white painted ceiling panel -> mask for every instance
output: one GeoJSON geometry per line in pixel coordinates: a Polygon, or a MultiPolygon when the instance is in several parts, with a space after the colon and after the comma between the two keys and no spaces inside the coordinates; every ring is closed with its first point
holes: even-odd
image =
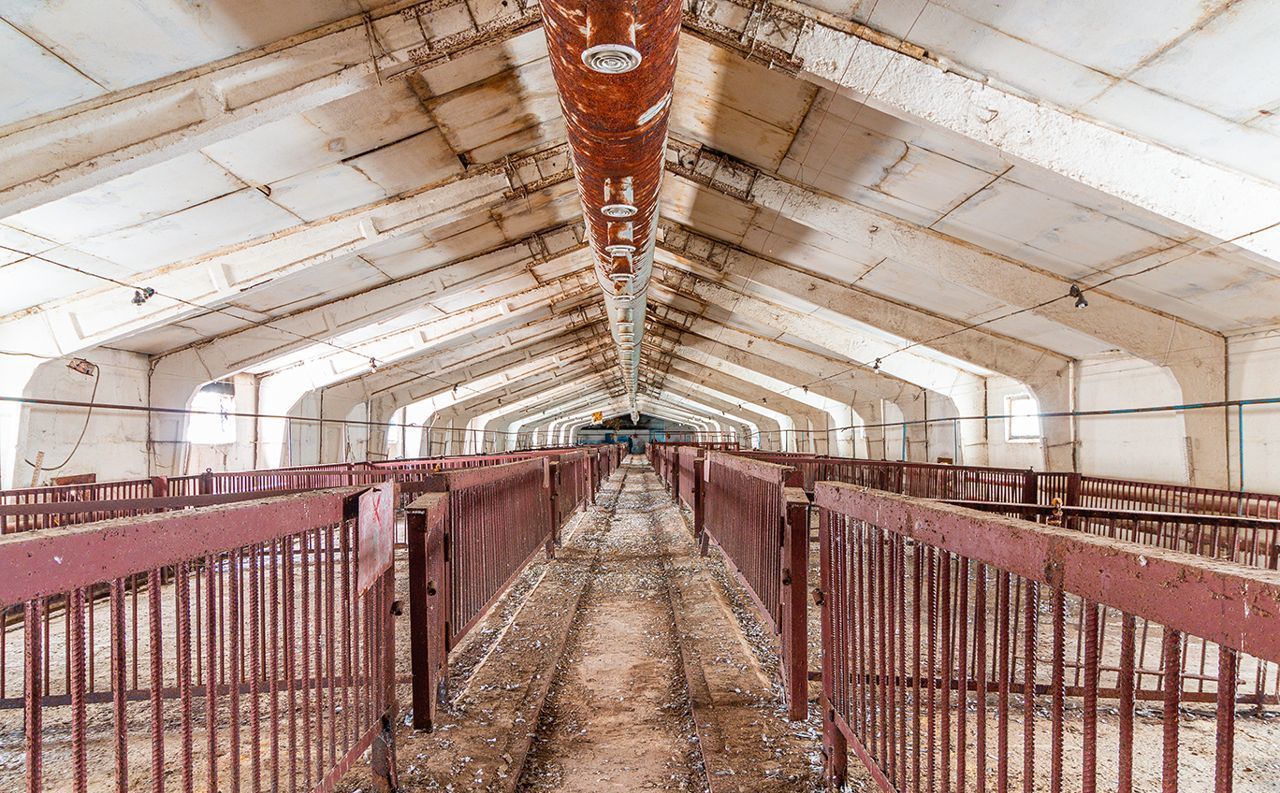
{"type": "Polygon", "coordinates": [[[992,82],[1013,87],[1022,94],[1042,97],[1063,107],[1075,107],[1095,96],[1111,84],[1111,80],[1098,72],[1022,40],[1007,35],[939,5],[930,4],[911,29],[910,39],[934,53],[944,54],[989,77],[992,82]]]}
{"type": "Polygon", "coordinates": [[[199,256],[224,247],[267,235],[295,225],[299,219],[274,204],[257,189],[245,189],[173,214],[116,232],[92,238],[76,245],[81,250],[119,264],[133,271],[141,272],[199,256]]]}
{"type": "Polygon", "coordinates": [[[387,197],[388,192],[359,171],[340,162],[277,182],[272,186],[270,198],[272,202],[288,210],[303,220],[312,221],[378,201],[387,197]]]}
{"type": "Polygon", "coordinates": [[[827,114],[824,108],[810,113],[780,170],[781,174],[835,195],[845,196],[858,202],[927,225],[980,189],[993,178],[988,172],[864,126],[855,120],[827,114]]]}
{"type": "Polygon", "coordinates": [[[418,134],[431,127],[431,120],[411,92],[400,82],[393,88],[360,92],[316,109],[263,125],[251,131],[206,147],[204,153],[248,184],[270,184],[298,174],[368,152],[418,134]]]}
{"type": "Polygon", "coordinates": [[[916,147],[944,156],[994,176],[1003,172],[1011,165],[996,149],[935,127],[897,117],[860,103],[849,97],[823,91],[816,100],[806,124],[810,124],[815,117],[825,124],[828,118],[839,121],[838,129],[842,129],[853,123],[883,135],[909,143],[916,147]]]}
{"type": "Polygon", "coordinates": [[[985,328],[992,332],[1058,352],[1072,357],[1081,358],[1102,354],[1115,348],[1086,334],[1067,328],[1056,322],[1032,313],[1024,313],[990,322],[985,328]]]}
{"type": "Polygon", "coordinates": [[[1255,128],[1242,126],[1132,83],[1125,82],[1117,85],[1083,107],[1083,112],[1112,126],[1231,167],[1239,171],[1276,183],[1280,183],[1280,138],[1255,128]]]}
{"type": "Polygon", "coordinates": [[[47,47],[110,90],[127,88],[224,57],[236,51],[235,39],[241,38],[234,28],[219,27],[215,19],[218,15],[217,4],[211,4],[203,9],[199,6],[173,0],[96,0],[90,3],[53,3],[6,0],[0,3],[0,15],[44,43],[47,47]]]}
{"type": "Polygon", "coordinates": [[[514,200],[494,208],[490,214],[507,239],[516,239],[563,223],[577,222],[581,215],[581,204],[574,181],[566,181],[519,200],[514,200]]]}
{"type": "Polygon", "coordinates": [[[454,258],[450,250],[438,248],[419,232],[398,237],[394,237],[387,241],[362,252],[361,257],[372,266],[389,278],[401,278],[429,270],[454,258]]]}
{"type": "Polygon", "coordinates": [[[466,86],[531,63],[547,58],[546,39],[542,30],[538,29],[520,35],[495,46],[473,50],[446,63],[421,73],[420,78],[426,87],[428,95],[442,96],[466,86]]]}
{"type": "Polygon", "coordinates": [[[431,114],[452,148],[459,153],[466,153],[472,162],[488,162],[565,137],[564,124],[548,59],[544,58],[515,68],[492,79],[466,87],[442,97],[429,100],[431,114]]]}
{"type": "Polygon", "coordinates": [[[251,131],[207,146],[203,153],[247,184],[269,184],[341,159],[345,155],[343,142],[338,138],[328,136],[303,116],[296,115],[263,125],[251,131]]]}
{"type": "Polygon", "coordinates": [[[383,5],[383,0],[221,0],[215,3],[192,3],[181,0],[98,0],[88,3],[0,0],[0,17],[12,24],[0,23],[0,73],[20,79],[24,74],[23,64],[38,71],[28,76],[38,77],[43,91],[8,92],[0,77],[0,96],[29,96],[37,101],[23,108],[5,107],[13,116],[0,115],[0,124],[70,105],[108,90],[126,89],[305,32],[383,5]],[[15,40],[8,40],[6,29],[21,29],[43,46],[34,51],[15,40]],[[64,70],[43,61],[53,58],[52,52],[72,65],[64,70]],[[63,75],[61,86],[57,81],[60,70],[63,75]]]}
{"type": "Polygon", "coordinates": [[[1081,278],[1094,270],[1168,247],[1174,242],[1088,209],[1012,182],[1000,180],[983,190],[934,227],[939,230],[1021,260],[1040,265],[1071,279],[1081,278]]]}
{"type": "Polygon", "coordinates": [[[39,255],[52,263],[63,265],[66,268],[73,268],[84,271],[92,276],[96,275],[104,277],[95,279],[98,288],[108,287],[112,285],[107,279],[129,281],[131,274],[135,272],[128,265],[106,260],[75,248],[64,247],[45,252],[39,255]]]}
{"type": "Polygon", "coordinates": [[[0,223],[0,253],[16,259],[29,254],[38,254],[57,247],[56,243],[47,239],[33,235],[20,229],[0,223]]]}
{"type": "Polygon", "coordinates": [[[1197,233],[1185,226],[1127,202],[1080,183],[1068,180],[1059,175],[1038,167],[1026,164],[1019,164],[1011,167],[1001,177],[1001,182],[1007,183],[1011,182],[1102,214],[1162,237],[1180,240],[1188,240],[1196,237],[1197,233]]]}
{"type": "Polygon", "coordinates": [[[145,355],[157,355],[199,342],[203,339],[194,332],[179,322],[175,322],[134,334],[112,345],[115,348],[145,355]]]}
{"type": "Polygon", "coordinates": [[[712,236],[732,242],[739,241],[757,213],[755,209],[733,199],[704,189],[681,178],[669,175],[663,182],[660,197],[663,216],[680,223],[700,229],[712,236]]]}
{"type": "Polygon", "coordinates": [[[589,249],[584,248],[578,251],[559,257],[548,262],[535,265],[530,268],[535,277],[544,281],[569,275],[575,272],[580,272],[589,279],[590,275],[587,271],[593,263],[592,255],[589,249]]]}
{"type": "Polygon", "coordinates": [[[676,136],[698,139],[719,150],[757,165],[771,169],[777,168],[788,149],[795,130],[799,128],[817,89],[760,65],[747,62],[711,44],[691,36],[682,36],[678,58],[697,64],[697,68],[678,69],[671,110],[671,133],[676,136]]]}
{"type": "Polygon", "coordinates": [[[1147,305],[1224,333],[1238,333],[1248,328],[1280,324],[1280,281],[1275,275],[1244,260],[1236,252],[1212,250],[1192,253],[1194,249],[1184,246],[1160,255],[1148,257],[1116,269],[1113,274],[1130,276],[1102,288],[1139,304],[1147,305]],[[1162,263],[1159,269],[1143,272],[1153,266],[1162,263]]]}
{"type": "Polygon", "coordinates": [[[295,312],[307,307],[345,298],[353,294],[387,283],[389,279],[379,271],[356,257],[340,257],[287,276],[275,279],[245,292],[236,297],[234,304],[267,314],[277,315],[295,312]]]}
{"type": "Polygon", "coordinates": [[[241,189],[245,184],[199,152],[193,152],[109,181],[99,186],[12,216],[6,222],[31,233],[64,243],[115,231],[169,214],[241,189]]]}
{"type": "Polygon", "coordinates": [[[66,294],[98,287],[101,282],[97,279],[32,258],[26,258],[13,263],[0,265],[0,315],[12,313],[59,298],[66,294]]]}
{"type": "Polygon", "coordinates": [[[937,276],[927,263],[914,264],[891,260],[871,270],[859,281],[859,286],[893,299],[911,304],[936,314],[959,320],[966,320],[979,315],[1006,309],[1008,305],[971,288],[953,284],[937,276]]]}
{"type": "Polygon", "coordinates": [[[349,159],[344,164],[359,171],[381,187],[390,195],[419,189],[463,173],[463,166],[438,130],[433,128],[398,142],[349,159]]]}
{"type": "Polygon", "coordinates": [[[850,284],[882,261],[883,257],[862,247],[783,218],[772,216],[769,221],[761,225],[754,224],[742,240],[742,248],[850,284]]]}
{"type": "Polygon", "coordinates": [[[1247,126],[1274,135],[1280,135],[1280,103],[1264,110],[1260,110],[1258,116],[1252,120],[1248,122],[1247,126]]]}
{"type": "Polygon", "coordinates": [[[1247,122],[1255,117],[1259,110],[1271,107],[1280,101],[1280,81],[1273,78],[1280,70],[1280,5],[1272,0],[1240,0],[1226,4],[1221,14],[1132,74],[1131,79],[1136,83],[1238,122],[1247,122]]]}
{"type": "Polygon", "coordinates": [[[922,6],[922,0],[857,0],[854,17],[874,28],[902,37],[964,67],[963,70],[1033,99],[1082,113],[1134,135],[1280,183],[1280,138],[1262,131],[1275,129],[1263,110],[1280,110],[1280,85],[1264,76],[1275,73],[1278,55],[1272,43],[1280,33],[1280,6],[1270,0],[1153,0],[1060,2],[1056,0],[935,0],[922,6]],[[1160,92],[1144,90],[1129,78],[1160,92]]]}
{"type": "Polygon", "coordinates": [[[0,126],[42,114],[104,93],[104,89],[89,78],[61,60],[8,23],[0,18],[0,126]]]}
{"type": "Polygon", "coordinates": [[[1109,0],[1075,0],[1065,3],[1052,0],[1019,0],[1015,2],[992,2],[988,0],[935,0],[935,4],[946,7],[1016,38],[1027,41],[1078,63],[1114,76],[1123,75],[1196,25],[1208,6],[1219,5],[1201,0],[1130,0],[1120,3],[1109,0]]]}

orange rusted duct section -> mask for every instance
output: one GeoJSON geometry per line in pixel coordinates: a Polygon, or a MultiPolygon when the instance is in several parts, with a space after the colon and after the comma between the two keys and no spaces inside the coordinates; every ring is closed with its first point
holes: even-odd
{"type": "Polygon", "coordinates": [[[652,269],[658,204],[675,72],[681,13],[680,0],[541,0],[551,65],[559,92],[589,237],[596,260],[596,271],[604,293],[611,327],[634,411],[647,291],[652,269]]]}

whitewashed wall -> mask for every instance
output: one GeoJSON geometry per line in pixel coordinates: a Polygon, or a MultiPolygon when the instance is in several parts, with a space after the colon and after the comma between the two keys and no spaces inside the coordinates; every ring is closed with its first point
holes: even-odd
{"type": "MultiPolygon", "coordinates": [[[[990,466],[1020,469],[1033,468],[1037,470],[1045,470],[1045,458],[1043,441],[1008,440],[1007,420],[1001,418],[994,418],[987,421],[988,457],[990,466]]],[[[1007,413],[1007,397],[1030,393],[1025,385],[1006,377],[992,377],[987,380],[988,391],[986,403],[988,415],[998,416],[1007,413]]],[[[1044,433],[1044,422],[1041,422],[1041,432],[1044,433]]]]}
{"type": "MultiPolygon", "coordinates": [[[[1229,380],[1232,397],[1242,399],[1271,397],[1280,395],[1280,331],[1243,337],[1229,341],[1229,380]]],[[[1243,468],[1245,489],[1268,492],[1280,492],[1280,405],[1259,405],[1244,407],[1243,438],[1243,468]]],[[[1227,416],[1232,460],[1239,459],[1239,416],[1234,408],[1227,416]]],[[[1232,484],[1239,488],[1239,463],[1232,472],[1232,484]]]]}
{"type": "MultiPolygon", "coordinates": [[[[44,469],[39,478],[41,484],[53,476],[93,473],[101,480],[144,477],[148,475],[148,415],[142,412],[94,410],[90,417],[83,441],[64,467],[56,471],[47,470],[67,460],[85,423],[86,410],[78,408],[27,406],[20,411],[15,448],[5,446],[5,454],[14,456],[13,478],[5,483],[5,487],[31,485],[32,468],[23,462],[24,458],[34,461],[39,451],[44,451],[44,469]]],[[[149,358],[138,354],[105,348],[98,348],[79,355],[99,366],[99,381],[94,402],[141,406],[148,405],[149,358]]],[[[46,362],[36,369],[24,391],[24,396],[69,401],[90,401],[95,379],[67,368],[67,358],[46,362]]]]}
{"type": "MultiPolygon", "coordinates": [[[[1182,415],[1176,413],[1158,413],[1080,418],[1077,422],[1079,469],[1094,475],[1178,483],[1188,482],[1186,438],[1182,415]]],[[[1079,368],[1078,409],[1084,411],[1178,404],[1182,401],[1180,389],[1165,369],[1128,356],[1112,355],[1083,361],[1079,368]]]]}
{"type": "MultiPolygon", "coordinates": [[[[1185,429],[1181,414],[1167,413],[1077,418],[1078,468],[1087,473],[1155,481],[1188,482],[1185,429]]],[[[1181,403],[1183,396],[1166,370],[1125,355],[1113,354],[1082,360],[1076,368],[1077,407],[1082,410],[1101,410],[1181,403]]],[[[84,442],[69,464],[56,474],[95,473],[101,480],[147,476],[149,434],[146,413],[95,410],[84,442]]],[[[84,410],[24,406],[14,411],[16,418],[0,425],[0,450],[5,456],[5,487],[29,485],[32,469],[21,461],[44,449],[46,466],[60,463],[71,449],[84,421],[84,410]]],[[[185,471],[218,470],[316,462],[319,458],[319,428],[311,422],[292,422],[287,451],[265,459],[259,429],[250,418],[237,421],[237,442],[231,446],[174,450],[173,459],[186,460],[185,471]]],[[[1280,331],[1234,338],[1229,345],[1229,383],[1231,398],[1256,398],[1280,395],[1280,331]]],[[[1256,406],[1245,408],[1243,456],[1245,488],[1280,493],[1280,406],[1256,406]]],[[[146,356],[103,348],[82,355],[101,367],[97,402],[146,406],[149,394],[149,368],[146,356]]],[[[67,369],[65,358],[37,365],[23,396],[80,401],[89,400],[93,379],[67,369]]],[[[1044,469],[1044,456],[1041,444],[1007,442],[1003,419],[990,419],[987,430],[989,464],[997,466],[1044,469]]],[[[928,434],[928,460],[952,455],[955,445],[951,423],[932,424],[928,434]]],[[[244,374],[236,378],[237,411],[265,410],[256,378],[244,374]]],[[[989,378],[986,403],[989,414],[1003,413],[1006,396],[1025,390],[1008,378],[989,378]]],[[[365,453],[363,428],[355,427],[340,436],[331,454],[338,459],[358,459],[365,453]]],[[[1220,411],[1229,430],[1232,485],[1239,487],[1240,448],[1236,410],[1220,411]]],[[[901,456],[901,430],[893,425],[885,430],[884,456],[894,461],[901,456]]],[[[316,392],[308,392],[289,409],[296,416],[319,416],[316,392]]],[[[900,421],[903,413],[892,403],[883,404],[883,421],[900,421]]],[[[929,401],[928,416],[948,415],[952,405],[929,401]]],[[[873,458],[881,455],[879,437],[868,451],[873,458]]],[[[362,408],[356,408],[347,418],[363,420],[362,408]]],[[[419,453],[426,451],[414,440],[410,447],[419,453]]]]}

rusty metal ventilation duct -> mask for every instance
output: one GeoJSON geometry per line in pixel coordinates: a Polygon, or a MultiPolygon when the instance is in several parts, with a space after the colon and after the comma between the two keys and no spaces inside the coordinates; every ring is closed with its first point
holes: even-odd
{"type": "Polygon", "coordinates": [[[639,362],[658,217],[657,206],[662,175],[681,15],[681,0],[540,0],[551,65],[559,93],[596,270],[628,390],[633,421],[638,419],[637,396],[639,362]]]}

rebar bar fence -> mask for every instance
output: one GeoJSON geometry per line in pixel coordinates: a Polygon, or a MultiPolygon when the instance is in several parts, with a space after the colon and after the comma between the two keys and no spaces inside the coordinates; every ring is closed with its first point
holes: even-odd
{"type": "Polygon", "coordinates": [[[769,626],[780,635],[783,684],[791,719],[802,719],[807,717],[807,584],[809,549],[807,508],[809,502],[799,485],[799,472],[794,469],[723,452],[708,451],[705,464],[704,524],[700,539],[704,546],[713,541],[769,626]]]}
{"type": "Polygon", "coordinates": [[[830,779],[844,778],[847,747],[851,746],[883,790],[1115,791],[1199,789],[1232,791],[1236,747],[1245,745],[1236,727],[1239,709],[1274,700],[1275,686],[1262,669],[1280,660],[1280,579],[1276,573],[1136,543],[838,483],[819,482],[816,491],[820,528],[820,585],[814,596],[822,610],[824,752],[830,779]],[[1197,702],[1213,709],[1212,721],[1188,718],[1183,708],[1197,702]]]}
{"type": "MultiPolygon", "coordinates": [[[[370,485],[386,481],[409,483],[421,481],[440,471],[496,465],[530,458],[580,453],[573,448],[550,448],[491,455],[472,455],[354,463],[340,463],[272,469],[204,473],[175,477],[153,477],[143,480],[73,484],[0,491],[0,534],[84,523],[187,507],[230,503],[247,497],[338,487],[370,485]]],[[[401,508],[422,491],[405,487],[401,492],[401,508]]]]}
{"type": "Polygon", "coordinates": [[[806,490],[810,492],[817,481],[839,481],[918,497],[1010,503],[1051,504],[1055,498],[1064,505],[1117,510],[1150,511],[1190,514],[1233,515],[1280,520],[1280,494],[1225,490],[1166,483],[1155,483],[1087,475],[1074,472],[1050,472],[996,467],[861,459],[748,450],[738,453],[796,467],[804,472],[806,490]]]}
{"type": "Polygon", "coordinates": [[[808,493],[819,480],[838,481],[916,497],[936,499],[1015,517],[1044,518],[1057,514],[1069,528],[1272,569],[1280,567],[1280,532],[1274,518],[1239,516],[1236,511],[1265,516],[1276,511],[1280,496],[1102,479],[1080,475],[1001,468],[858,460],[779,453],[739,452],[745,456],[792,466],[802,471],[808,493]],[[1166,503],[1185,505],[1183,511],[1161,508],[1166,503]]]}
{"type": "MultiPolygon", "coordinates": [[[[42,515],[46,514],[45,505],[79,504],[83,502],[116,501],[145,498],[167,495],[167,491],[159,488],[154,478],[96,482],[11,489],[0,492],[0,510],[6,510],[0,523],[0,535],[48,527],[49,523],[42,515]]],[[[75,508],[82,515],[76,522],[81,523],[104,519],[113,515],[107,513],[99,514],[75,508]]],[[[71,525],[69,520],[57,525],[71,525]]]]}
{"type": "Polygon", "coordinates": [[[556,456],[551,462],[550,470],[553,486],[551,492],[554,520],[553,528],[557,531],[566,524],[574,512],[593,498],[593,485],[589,460],[587,452],[580,451],[556,456]]]}
{"type": "Polygon", "coordinates": [[[418,499],[407,508],[413,673],[414,726],[420,729],[432,728],[438,704],[447,700],[447,656],[541,549],[552,556],[554,513],[547,494],[550,460],[530,459],[506,464],[438,473],[428,483],[445,498],[429,494],[418,499]]]}
{"type": "Polygon", "coordinates": [[[677,452],[676,459],[676,490],[679,501],[693,511],[696,506],[696,496],[697,478],[702,476],[702,467],[705,453],[697,447],[680,446],[677,452]]]}
{"type": "Polygon", "coordinates": [[[374,774],[394,784],[392,724],[395,713],[392,542],[395,502],[394,484],[371,488],[331,490],[0,537],[0,601],[6,613],[0,690],[14,722],[3,733],[22,742],[10,748],[25,761],[0,771],[0,779],[17,772],[26,783],[9,778],[5,789],[43,790],[47,782],[62,790],[166,788],[330,790],[349,766],[372,746],[374,774]]]}

